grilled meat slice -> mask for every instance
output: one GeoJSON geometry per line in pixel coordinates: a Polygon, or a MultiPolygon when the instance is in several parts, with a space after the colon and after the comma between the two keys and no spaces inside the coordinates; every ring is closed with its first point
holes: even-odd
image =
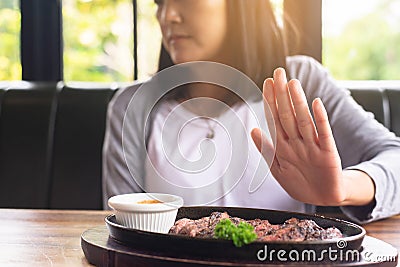
{"type": "Polygon", "coordinates": [[[220,213],[222,212],[214,212],[208,217],[204,217],[196,220],[186,219],[188,218],[183,218],[175,222],[174,226],[170,229],[169,233],[189,236],[194,237],[212,238],[214,231],[216,225],[223,219],[230,218],[226,212],[220,213]]]}

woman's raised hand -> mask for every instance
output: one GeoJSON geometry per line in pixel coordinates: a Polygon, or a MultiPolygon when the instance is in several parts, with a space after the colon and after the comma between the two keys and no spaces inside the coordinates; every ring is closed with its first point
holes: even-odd
{"type": "MultiPolygon", "coordinates": [[[[274,77],[266,80],[263,87],[264,105],[268,105],[272,113],[273,120],[269,119],[266,111],[267,120],[269,128],[276,127],[276,143],[272,145],[260,129],[253,129],[252,134],[253,141],[266,160],[271,157],[271,149],[275,149],[275,153],[271,167],[271,171],[273,175],[290,196],[299,201],[316,205],[359,205],[366,204],[372,200],[370,191],[366,199],[354,199],[352,186],[360,179],[369,179],[373,187],[371,179],[364,173],[357,171],[342,171],[341,162],[324,105],[320,99],[315,99],[312,104],[314,119],[312,118],[302,86],[298,80],[292,80],[287,82],[285,70],[279,67],[274,73],[274,77]]],[[[372,189],[368,186],[367,190],[372,189]]]]}

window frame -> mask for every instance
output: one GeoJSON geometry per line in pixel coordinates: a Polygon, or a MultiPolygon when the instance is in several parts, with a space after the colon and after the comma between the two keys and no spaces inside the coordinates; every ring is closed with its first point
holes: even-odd
{"type": "Polygon", "coordinates": [[[63,79],[62,39],[62,25],[61,0],[46,0],[40,1],[20,0],[21,22],[21,52],[22,80],[33,81],[59,81],[63,79]]]}

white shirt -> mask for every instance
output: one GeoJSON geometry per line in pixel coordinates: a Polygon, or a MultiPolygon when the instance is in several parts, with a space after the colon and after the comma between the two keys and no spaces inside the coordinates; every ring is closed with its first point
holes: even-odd
{"type": "Polygon", "coordinates": [[[145,164],[146,176],[145,191],[152,192],[166,192],[183,196],[185,205],[200,205],[237,206],[286,210],[304,212],[306,205],[291,198],[271,175],[267,164],[257,149],[250,136],[251,130],[256,127],[266,128],[265,120],[258,122],[254,112],[259,114],[258,118],[264,118],[262,101],[252,102],[250,107],[244,104],[236,104],[232,108],[228,107],[224,113],[216,118],[212,118],[196,115],[174,101],[165,101],[160,106],[154,118],[150,137],[148,143],[148,157],[145,164]],[[213,131],[213,138],[205,138],[213,131]]]}

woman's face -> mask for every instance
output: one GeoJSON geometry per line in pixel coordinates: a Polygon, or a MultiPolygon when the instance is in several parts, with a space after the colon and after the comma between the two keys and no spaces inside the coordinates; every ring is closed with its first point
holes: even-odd
{"type": "Polygon", "coordinates": [[[157,18],[161,28],[164,46],[169,53],[173,62],[177,64],[192,61],[214,61],[228,64],[229,55],[227,43],[227,15],[226,0],[154,0],[158,6],[157,13],[157,18]]]}

